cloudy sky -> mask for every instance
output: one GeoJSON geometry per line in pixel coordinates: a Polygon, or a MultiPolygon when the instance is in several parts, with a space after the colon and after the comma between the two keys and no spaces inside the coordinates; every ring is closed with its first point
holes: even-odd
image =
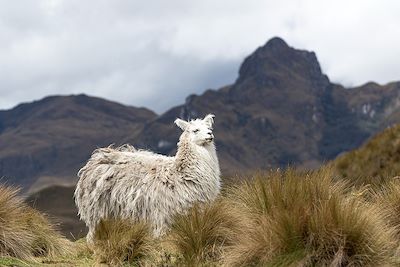
{"type": "Polygon", "coordinates": [[[131,105],[148,107],[160,113],[173,105],[181,104],[189,93],[202,93],[206,88],[217,88],[235,81],[240,63],[243,59],[273,36],[281,36],[293,47],[316,51],[324,72],[328,74],[331,80],[350,86],[359,85],[371,80],[382,83],[400,79],[400,1],[338,0],[333,1],[317,0],[245,0],[149,0],[143,1],[129,0],[0,0],[0,109],[10,108],[19,103],[39,99],[47,95],[84,93],[109,99],[131,105]]]}

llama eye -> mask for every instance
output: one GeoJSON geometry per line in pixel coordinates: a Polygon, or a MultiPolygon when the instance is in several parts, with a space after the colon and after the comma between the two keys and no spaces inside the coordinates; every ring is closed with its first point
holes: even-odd
{"type": "Polygon", "coordinates": [[[199,132],[199,129],[195,129],[194,131],[193,129],[193,133],[195,133],[199,132]]]}

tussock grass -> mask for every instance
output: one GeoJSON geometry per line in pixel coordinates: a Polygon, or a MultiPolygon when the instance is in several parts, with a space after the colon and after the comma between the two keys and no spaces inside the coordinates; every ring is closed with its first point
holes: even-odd
{"type": "Polygon", "coordinates": [[[257,266],[261,265],[282,266],[375,266],[390,265],[398,248],[395,237],[395,229],[385,222],[386,215],[382,210],[347,192],[345,183],[332,181],[332,172],[328,169],[312,172],[299,172],[289,169],[285,171],[277,171],[264,175],[258,175],[254,180],[245,182],[232,188],[228,194],[231,205],[237,207],[236,216],[242,225],[234,235],[233,245],[229,248],[224,256],[225,264],[229,266],[257,266]]]}
{"type": "Polygon", "coordinates": [[[400,179],[392,179],[386,186],[382,188],[378,191],[375,191],[373,200],[379,208],[386,210],[388,215],[387,220],[392,226],[396,228],[398,242],[400,243],[400,179]]]}
{"type": "Polygon", "coordinates": [[[196,205],[186,213],[176,216],[171,228],[170,240],[182,257],[182,264],[189,266],[198,266],[202,264],[212,264],[220,260],[224,247],[231,243],[231,233],[234,228],[235,223],[229,212],[229,208],[226,202],[220,200],[203,206],[196,205]]]}
{"type": "Polygon", "coordinates": [[[13,262],[20,262],[16,258],[22,259],[26,266],[41,266],[37,260],[50,264],[73,266],[91,266],[104,263],[112,266],[298,266],[400,266],[399,256],[400,234],[400,180],[385,178],[385,182],[377,187],[354,183],[337,175],[336,169],[328,166],[316,171],[278,170],[265,173],[259,173],[250,178],[243,179],[224,188],[218,200],[212,203],[194,206],[185,213],[176,216],[167,235],[154,241],[147,223],[134,223],[128,220],[109,220],[101,221],[96,230],[94,244],[90,248],[83,239],[74,243],[75,254],[68,256],[64,255],[71,243],[57,234],[44,216],[27,206],[16,196],[17,190],[0,186],[0,263],[12,266],[13,262]]]}
{"type": "Polygon", "coordinates": [[[10,187],[0,186],[0,256],[8,256],[23,259],[27,259],[31,260],[37,257],[44,257],[51,258],[71,253],[73,249],[70,242],[58,233],[44,215],[26,205],[21,198],[17,197],[18,190],[10,187]]]}
{"type": "Polygon", "coordinates": [[[144,223],[133,223],[132,221],[120,219],[121,220],[102,220],[96,228],[93,248],[95,253],[95,257],[98,262],[110,264],[112,266],[120,266],[124,264],[133,264],[140,265],[145,264],[147,259],[150,258],[153,252],[154,242],[151,237],[150,227],[144,223]]]}

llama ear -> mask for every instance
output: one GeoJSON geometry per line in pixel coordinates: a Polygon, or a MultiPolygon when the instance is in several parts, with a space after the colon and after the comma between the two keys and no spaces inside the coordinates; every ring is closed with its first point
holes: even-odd
{"type": "Polygon", "coordinates": [[[185,131],[185,130],[187,127],[189,123],[188,122],[181,119],[177,118],[174,122],[176,125],[184,131],[185,131]]]}
{"type": "Polygon", "coordinates": [[[205,116],[203,120],[204,121],[208,124],[209,124],[210,127],[213,125],[215,116],[214,114],[209,114],[205,116]]]}

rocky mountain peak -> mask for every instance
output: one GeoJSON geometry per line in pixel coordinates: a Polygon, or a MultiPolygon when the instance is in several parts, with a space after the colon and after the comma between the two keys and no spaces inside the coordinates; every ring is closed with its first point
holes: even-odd
{"type": "Polygon", "coordinates": [[[295,95],[302,95],[317,96],[322,94],[329,86],[330,82],[327,76],[322,72],[321,67],[314,52],[305,50],[296,49],[290,46],[282,39],[278,37],[274,37],[264,45],[258,48],[249,56],[244,61],[239,70],[239,76],[235,83],[231,94],[232,98],[236,101],[245,99],[247,101],[256,95],[261,98],[268,98],[273,102],[280,101],[280,95],[284,94],[295,95]],[[270,94],[274,91],[279,91],[277,98],[273,98],[270,94]],[[292,93],[294,89],[298,93],[292,93]]]}
{"type": "Polygon", "coordinates": [[[314,52],[303,50],[299,50],[291,47],[282,39],[278,37],[274,37],[268,41],[265,45],[258,48],[249,56],[245,60],[241,66],[239,72],[238,84],[247,81],[251,79],[264,85],[274,85],[277,80],[288,79],[300,76],[305,78],[322,87],[326,86],[329,82],[327,76],[323,74],[317,58],[314,52]]]}
{"type": "Polygon", "coordinates": [[[286,49],[290,48],[288,45],[282,38],[278,37],[274,37],[267,41],[267,43],[262,47],[260,48],[265,49],[271,49],[277,51],[284,49],[286,49]]]}

